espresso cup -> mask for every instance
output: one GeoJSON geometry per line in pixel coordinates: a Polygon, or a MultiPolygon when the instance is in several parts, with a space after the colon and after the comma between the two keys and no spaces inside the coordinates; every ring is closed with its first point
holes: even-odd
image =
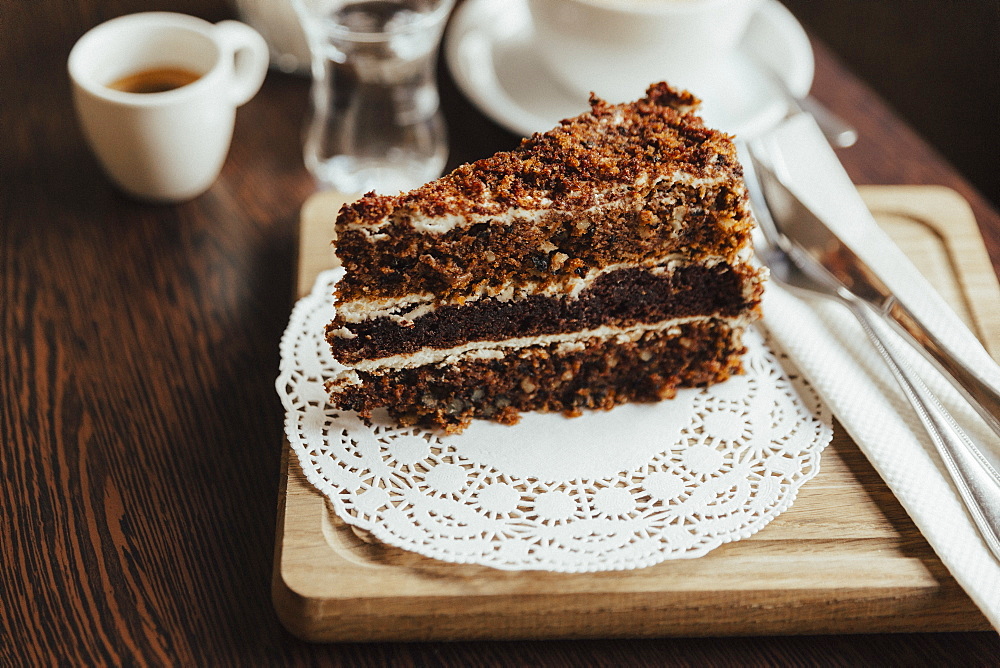
{"type": "Polygon", "coordinates": [[[178,202],[190,199],[207,190],[218,177],[229,150],[237,108],[257,94],[267,72],[269,56],[265,40],[249,26],[232,20],[214,24],[189,15],[163,12],[147,12],[118,17],[97,26],[81,37],[71,51],[67,66],[72,83],[74,104],[83,134],[111,181],[135,198],[160,202],[178,202]]]}
{"type": "Polygon", "coordinates": [[[651,83],[662,81],[697,92],[699,82],[709,78],[723,66],[739,42],[760,0],[527,0],[535,30],[535,45],[542,61],[554,79],[570,92],[583,97],[593,92],[612,102],[624,102],[640,98],[651,83]]]}

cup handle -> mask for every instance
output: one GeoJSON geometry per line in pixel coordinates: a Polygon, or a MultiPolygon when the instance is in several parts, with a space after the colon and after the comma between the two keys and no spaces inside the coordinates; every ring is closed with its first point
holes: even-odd
{"type": "Polygon", "coordinates": [[[269,51],[266,41],[256,30],[241,22],[226,19],[214,25],[214,33],[223,53],[223,57],[234,58],[233,77],[230,94],[235,104],[239,106],[250,100],[259,90],[265,78],[269,65],[269,51]]]}

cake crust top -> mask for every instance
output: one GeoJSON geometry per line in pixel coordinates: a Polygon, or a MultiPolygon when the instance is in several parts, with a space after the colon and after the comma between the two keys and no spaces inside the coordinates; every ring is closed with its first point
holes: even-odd
{"type": "Polygon", "coordinates": [[[518,148],[461,166],[449,174],[407,193],[391,196],[370,193],[341,209],[338,225],[363,226],[380,224],[387,216],[424,217],[495,215],[511,209],[576,209],[596,205],[603,191],[629,186],[664,173],[681,171],[694,179],[715,179],[742,175],[730,136],[707,127],[694,113],[701,101],[687,91],[679,91],[662,82],[650,86],[644,98],[632,103],[613,105],[592,95],[590,112],[562,121],[555,129],[524,139],[518,148]]]}

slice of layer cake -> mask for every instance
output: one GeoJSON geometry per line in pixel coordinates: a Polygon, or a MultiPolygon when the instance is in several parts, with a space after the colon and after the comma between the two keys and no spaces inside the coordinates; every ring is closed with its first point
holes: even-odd
{"type": "Polygon", "coordinates": [[[349,369],[329,384],[333,405],[365,415],[382,406],[401,422],[461,431],[474,416],[514,424],[520,411],[541,410],[578,414],[581,409],[607,409],[627,401],[655,401],[673,396],[677,387],[710,385],[741,371],[741,330],[759,316],[762,275],[749,262],[752,221],[734,146],[728,136],[708,128],[692,112],[699,101],[662,83],[652,86],[643,100],[619,106],[592,99],[590,112],[523,141],[519,148],[467,165],[411,192],[392,197],[370,194],[343,208],[336,221],[336,253],[346,273],[336,288],[336,318],[326,330],[335,357],[349,369]]]}

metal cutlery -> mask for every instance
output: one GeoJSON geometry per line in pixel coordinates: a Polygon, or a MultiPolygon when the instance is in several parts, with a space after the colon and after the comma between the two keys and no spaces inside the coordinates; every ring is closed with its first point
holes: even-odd
{"type": "MultiPolygon", "coordinates": [[[[755,247],[757,257],[770,269],[773,280],[798,292],[833,299],[846,307],[856,318],[903,391],[938,451],[985,542],[995,557],[1000,561],[1000,467],[987,448],[964,430],[909,365],[901,353],[900,342],[886,335],[881,323],[896,323],[891,314],[900,304],[871,270],[763,164],[756,159],[752,150],[746,150],[744,162],[745,178],[764,241],[755,247]]],[[[972,390],[963,387],[933,355],[940,354],[964,371],[965,365],[950,356],[944,346],[934,338],[937,350],[924,351],[917,340],[909,337],[906,341],[925,353],[975,407],[995,433],[1000,434],[1000,422],[974,397],[974,392],[996,395],[996,391],[981,379],[975,378],[983,386],[972,390]]],[[[926,334],[926,329],[916,326],[919,333],[926,334]]],[[[897,331],[906,334],[902,326],[896,326],[897,331]]]]}
{"type": "Polygon", "coordinates": [[[750,158],[743,161],[749,174],[748,181],[753,180],[762,191],[754,203],[762,214],[758,218],[762,231],[771,238],[788,237],[819,261],[839,281],[855,295],[875,308],[891,326],[947,378],[1000,438],[1000,392],[981,376],[978,371],[953,354],[941,340],[893,295],[891,291],[853,250],[843,243],[823,221],[781,184],[774,172],[761,166],[747,149],[750,158]]]}

